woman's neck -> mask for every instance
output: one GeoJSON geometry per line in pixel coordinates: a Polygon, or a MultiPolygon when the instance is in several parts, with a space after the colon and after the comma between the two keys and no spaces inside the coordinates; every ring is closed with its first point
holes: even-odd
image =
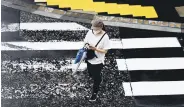
{"type": "Polygon", "coordinates": [[[102,30],[99,34],[93,34],[96,36],[102,36],[103,33],[104,35],[105,31],[102,30]]]}

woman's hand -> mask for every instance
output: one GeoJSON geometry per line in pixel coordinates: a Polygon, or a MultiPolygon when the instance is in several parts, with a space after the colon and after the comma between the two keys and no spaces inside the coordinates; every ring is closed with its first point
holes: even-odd
{"type": "Polygon", "coordinates": [[[97,48],[90,45],[89,44],[89,49],[96,51],[97,48]]]}

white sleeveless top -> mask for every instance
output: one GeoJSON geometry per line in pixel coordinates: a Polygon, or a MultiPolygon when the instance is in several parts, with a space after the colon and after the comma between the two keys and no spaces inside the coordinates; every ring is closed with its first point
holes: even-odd
{"type": "MultiPolygon", "coordinates": [[[[92,33],[92,30],[89,30],[84,40],[84,43],[88,43],[93,46],[95,47],[95,45],[96,45],[103,35],[102,33],[102,36],[97,36],[92,33]]],[[[97,46],[98,49],[107,49],[105,50],[111,49],[111,46],[110,42],[109,37],[106,33],[104,36],[97,46]]],[[[94,57],[93,59],[88,60],[89,63],[94,64],[98,64],[102,63],[104,64],[105,57],[105,53],[103,53],[95,51],[95,55],[96,54],[98,58],[94,57]]]]}

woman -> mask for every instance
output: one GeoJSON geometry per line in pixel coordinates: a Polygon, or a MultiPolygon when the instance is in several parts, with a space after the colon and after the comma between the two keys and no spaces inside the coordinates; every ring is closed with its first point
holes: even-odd
{"type": "Polygon", "coordinates": [[[104,23],[100,20],[93,20],[91,29],[87,34],[84,40],[84,43],[88,43],[89,45],[89,47],[87,48],[94,50],[97,57],[95,57],[92,59],[86,61],[87,65],[87,69],[90,77],[94,80],[92,93],[91,97],[89,101],[96,101],[98,90],[99,92],[99,86],[102,80],[102,76],[101,72],[103,68],[104,64],[105,55],[110,48],[110,42],[109,37],[106,33],[104,23]],[[95,46],[100,39],[102,40],[98,44],[96,48],[95,46]],[[104,34],[104,37],[101,39],[101,38],[104,34]]]}

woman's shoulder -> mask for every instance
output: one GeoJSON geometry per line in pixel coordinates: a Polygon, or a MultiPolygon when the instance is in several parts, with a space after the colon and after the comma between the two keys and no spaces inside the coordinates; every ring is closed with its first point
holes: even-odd
{"type": "Polygon", "coordinates": [[[104,38],[109,38],[109,36],[107,32],[105,32],[104,38]]]}
{"type": "Polygon", "coordinates": [[[92,34],[92,30],[88,30],[87,35],[91,35],[92,34]]]}
{"type": "Polygon", "coordinates": [[[92,29],[89,29],[88,32],[92,33],[92,29]]]}
{"type": "Polygon", "coordinates": [[[92,31],[90,30],[86,33],[86,37],[88,37],[92,35],[92,31]]]}

